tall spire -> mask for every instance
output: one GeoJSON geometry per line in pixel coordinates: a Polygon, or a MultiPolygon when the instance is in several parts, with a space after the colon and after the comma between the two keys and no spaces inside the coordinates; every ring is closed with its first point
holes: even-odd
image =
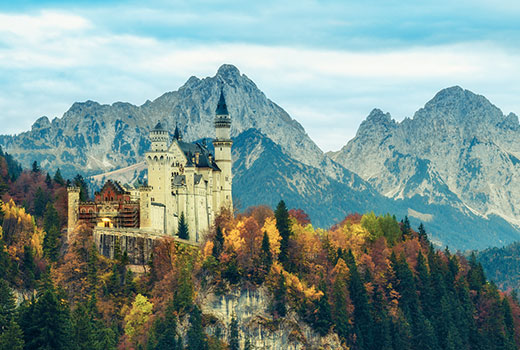
{"type": "Polygon", "coordinates": [[[223,88],[221,88],[220,98],[216,109],[216,115],[229,115],[227,108],[226,102],[224,97],[223,88]]]}
{"type": "Polygon", "coordinates": [[[179,129],[177,123],[176,126],[174,133],[174,138],[179,141],[182,140],[182,135],[180,130],[179,129]]]}

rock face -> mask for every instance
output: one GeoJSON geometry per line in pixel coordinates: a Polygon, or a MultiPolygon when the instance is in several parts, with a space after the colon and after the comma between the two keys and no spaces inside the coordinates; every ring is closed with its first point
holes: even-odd
{"type": "Polygon", "coordinates": [[[204,294],[201,298],[202,313],[214,316],[218,321],[218,326],[222,329],[227,329],[234,314],[239,323],[239,332],[241,340],[241,349],[247,335],[255,349],[288,350],[319,349],[328,350],[344,348],[336,334],[332,334],[322,337],[315,333],[291,311],[281,322],[272,321],[272,316],[267,312],[269,305],[267,291],[263,288],[258,290],[244,290],[231,292],[218,296],[212,293],[204,294]]]}
{"type": "Polygon", "coordinates": [[[294,158],[306,164],[317,166],[324,161],[330,164],[322,152],[308,136],[301,125],[290,117],[285,111],[266,97],[247,76],[241,75],[238,69],[231,65],[222,65],[214,77],[200,79],[193,76],[177,91],[166,93],[154,100],[139,106],[118,102],[111,105],[101,105],[95,102],[74,103],[61,119],[56,118],[50,122],[47,117],[42,117],[34,123],[31,130],[15,136],[0,136],[0,145],[28,168],[35,159],[44,169],[53,170],[59,167],[65,175],[70,176],[78,172],[86,174],[96,174],[123,167],[139,162],[143,154],[149,147],[148,133],[159,120],[172,133],[177,124],[181,130],[185,140],[193,140],[205,137],[214,137],[213,122],[220,88],[224,91],[229,111],[232,118],[232,135],[236,136],[243,131],[253,127],[260,130],[279,145],[294,158]]]}
{"type": "Polygon", "coordinates": [[[375,109],[360,126],[356,136],[338,152],[330,154],[331,158],[349,169],[356,169],[357,174],[370,183],[382,194],[390,198],[405,199],[418,195],[427,198],[430,203],[451,205],[465,213],[471,212],[485,218],[498,216],[515,225],[520,225],[520,135],[518,117],[513,114],[505,115],[484,97],[458,87],[453,87],[441,91],[410,119],[406,119],[399,123],[393,120],[390,115],[375,109]]]}

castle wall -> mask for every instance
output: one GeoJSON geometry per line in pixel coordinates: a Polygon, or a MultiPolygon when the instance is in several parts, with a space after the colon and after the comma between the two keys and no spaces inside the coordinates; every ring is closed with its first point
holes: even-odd
{"type": "Polygon", "coordinates": [[[165,231],[165,211],[166,207],[164,205],[157,203],[152,203],[150,208],[151,226],[152,229],[157,230],[164,233],[165,231]]]}
{"type": "Polygon", "coordinates": [[[161,238],[161,236],[152,234],[144,233],[144,231],[137,229],[120,229],[96,228],[93,233],[93,238],[99,253],[109,258],[113,259],[116,245],[119,244],[121,253],[126,251],[128,255],[130,264],[135,265],[143,265],[148,262],[152,253],[157,240],[161,238]]]}

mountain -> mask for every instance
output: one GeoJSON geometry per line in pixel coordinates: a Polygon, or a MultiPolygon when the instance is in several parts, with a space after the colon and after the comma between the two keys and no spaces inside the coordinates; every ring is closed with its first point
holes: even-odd
{"type": "MultiPolygon", "coordinates": [[[[38,119],[29,131],[13,136],[0,136],[0,145],[28,168],[35,159],[45,169],[53,172],[59,167],[67,178],[79,173],[91,177],[91,182],[99,184],[110,178],[131,182],[146,175],[141,156],[149,147],[148,131],[160,120],[172,132],[178,125],[187,141],[212,138],[214,134],[213,119],[219,91],[223,88],[232,119],[234,192],[235,202],[243,209],[251,205],[267,204],[273,206],[282,198],[292,207],[305,209],[316,226],[328,227],[350,213],[373,211],[377,214],[391,213],[401,218],[408,214],[413,227],[424,221],[434,243],[458,249],[481,249],[489,246],[504,245],[520,238],[518,229],[496,212],[482,214],[453,187],[452,179],[445,175],[453,170],[439,167],[436,159],[416,150],[413,140],[420,142],[450,154],[452,145],[442,146],[442,137],[452,142],[449,132],[466,118],[458,114],[468,113],[476,119],[479,106],[484,104],[493,114],[497,126],[511,133],[518,129],[518,123],[514,116],[503,117],[494,106],[488,107],[479,96],[473,104],[465,100],[459,101],[459,107],[451,107],[449,96],[435,98],[440,101],[428,103],[423,112],[419,111],[416,118],[398,123],[379,110],[374,110],[362,124],[355,139],[334,155],[326,156],[308,136],[302,126],[262,93],[252,81],[234,66],[222,65],[215,76],[202,79],[192,77],[177,91],[169,92],[140,106],[119,102],[109,105],[101,105],[92,101],[74,104],[62,117],[50,121],[45,116],[38,119]],[[431,121],[441,107],[446,109],[440,123],[431,121]],[[437,130],[433,126],[449,123],[444,130],[437,130]],[[433,134],[430,141],[420,133],[433,134]]],[[[474,141],[473,151],[467,147],[465,141],[458,141],[459,151],[471,154],[481,148],[481,141],[474,141]]],[[[461,88],[453,88],[440,95],[452,95],[458,91],[467,94],[461,88]]],[[[485,127],[477,140],[484,140],[485,127]]],[[[486,178],[483,174],[478,180],[485,184],[486,178]]],[[[468,125],[468,133],[477,129],[468,125]]]]}
{"type": "Polygon", "coordinates": [[[456,86],[442,90],[410,119],[397,122],[387,113],[374,109],[361,125],[354,139],[348,142],[340,151],[329,154],[332,159],[349,169],[356,169],[357,174],[370,183],[384,196],[396,199],[407,199],[417,195],[425,197],[432,204],[449,204],[464,213],[470,212],[483,218],[500,217],[514,225],[520,225],[520,187],[517,182],[520,177],[520,134],[518,117],[512,113],[506,116],[484,97],[456,86]]]}
{"type": "MultiPolygon", "coordinates": [[[[39,118],[32,126],[31,130],[14,136],[8,135],[0,136],[0,145],[27,167],[36,159],[44,169],[54,170],[59,166],[65,175],[71,176],[79,171],[86,174],[95,174],[127,166],[140,161],[142,155],[149,147],[148,133],[159,120],[169,130],[173,131],[178,124],[185,140],[192,140],[214,136],[213,118],[220,88],[224,90],[229,111],[233,118],[232,135],[236,135],[250,128],[255,128],[264,133],[295,159],[312,166],[319,166],[323,162],[331,164],[314,142],[310,139],[301,125],[293,119],[281,108],[266,97],[247,76],[241,74],[237,68],[231,65],[222,65],[214,77],[200,79],[193,76],[177,91],[165,93],[153,101],[148,101],[139,107],[127,103],[117,102],[111,105],[104,105],[91,101],[80,103],[74,103],[62,118],[55,118],[51,121],[46,117],[39,118]]],[[[330,173],[334,175],[334,167],[330,167],[330,173]]]]}

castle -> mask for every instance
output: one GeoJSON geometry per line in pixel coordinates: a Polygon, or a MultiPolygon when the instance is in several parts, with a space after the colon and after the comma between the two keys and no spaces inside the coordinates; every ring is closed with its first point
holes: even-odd
{"type": "Polygon", "coordinates": [[[189,231],[189,242],[200,243],[202,233],[209,229],[221,208],[232,209],[232,166],[231,153],[232,141],[230,137],[231,119],[228,112],[223,92],[221,91],[216,110],[214,122],[216,137],[213,142],[214,157],[205,144],[184,142],[178,127],[171,142],[169,134],[159,122],[150,133],[151,148],[145,155],[148,172],[148,185],[134,189],[125,187],[116,182],[107,181],[101,190],[95,194],[95,200],[90,202],[80,202],[79,197],[80,192],[78,187],[68,187],[68,233],[72,232],[79,222],[84,222],[94,228],[94,235],[104,232],[115,232],[119,235],[133,235],[176,236],[181,215],[184,215],[189,231]]]}

